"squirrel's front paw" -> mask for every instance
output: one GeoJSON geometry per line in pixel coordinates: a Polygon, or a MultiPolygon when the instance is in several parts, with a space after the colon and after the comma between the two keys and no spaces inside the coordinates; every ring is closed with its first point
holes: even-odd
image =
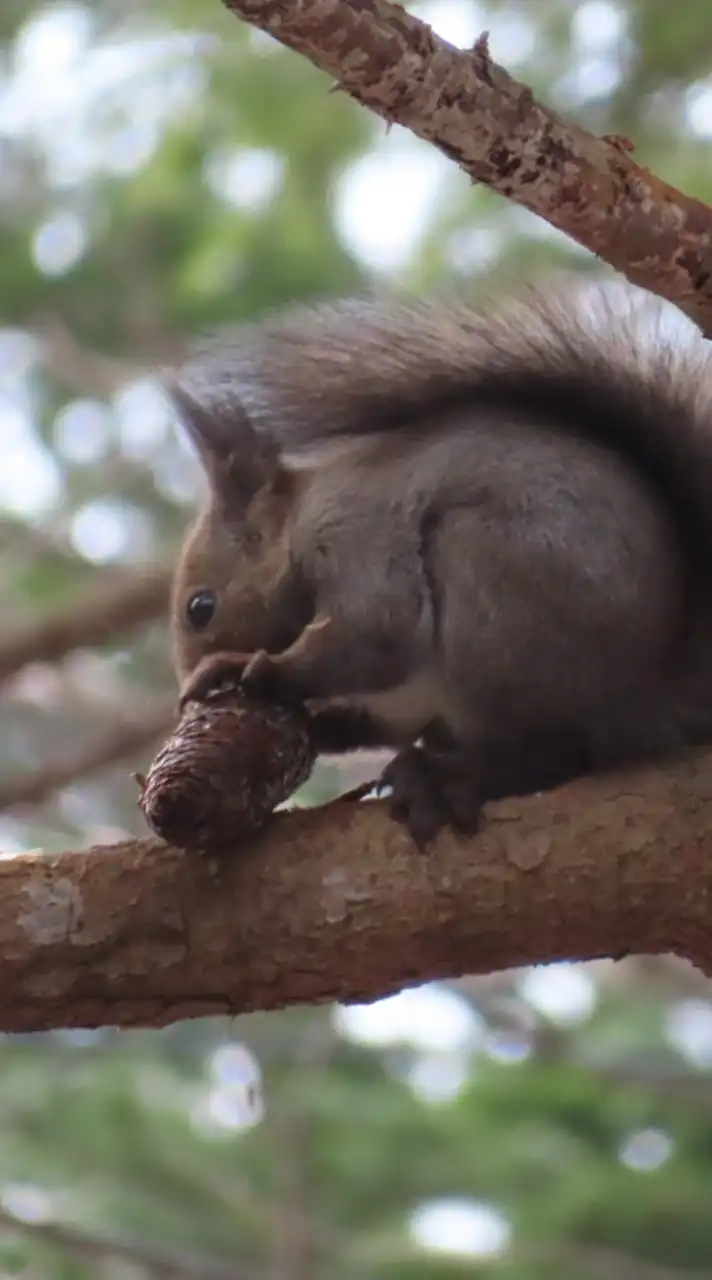
{"type": "Polygon", "coordinates": [[[304,701],[293,688],[287,667],[282,663],[280,655],[270,654],[265,651],[259,651],[251,657],[242,675],[241,687],[253,697],[287,705],[304,701]]]}
{"type": "Polygon", "coordinates": [[[181,712],[189,701],[203,701],[209,693],[223,683],[229,681],[237,683],[241,681],[245,668],[251,663],[252,655],[226,651],[209,655],[202,660],[184,682],[181,688],[179,698],[179,705],[181,712]]]}

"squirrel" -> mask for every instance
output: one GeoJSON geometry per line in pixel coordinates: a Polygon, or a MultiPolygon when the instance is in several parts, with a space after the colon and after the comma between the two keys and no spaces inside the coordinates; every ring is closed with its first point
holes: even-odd
{"type": "Polygon", "coordinates": [[[391,792],[391,810],[423,850],[443,826],[475,833],[485,800],[545,790],[582,775],[674,756],[712,741],[712,367],[703,342],[642,333],[653,312],[630,309],[643,292],[626,286],[621,307],[604,289],[558,280],[489,305],[455,301],[350,301],[297,306],[208,346],[163,382],[178,418],[197,451],[208,482],[208,499],[188,534],[175,577],[172,606],[175,664],[184,702],[203,693],[222,675],[236,676],[257,696],[307,707],[317,750],[326,754],[383,746],[394,753],[380,780],[391,792]]]}

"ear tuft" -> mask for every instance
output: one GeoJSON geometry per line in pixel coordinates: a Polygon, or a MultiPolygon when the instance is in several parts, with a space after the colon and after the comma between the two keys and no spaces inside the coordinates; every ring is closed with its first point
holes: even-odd
{"type": "Polygon", "coordinates": [[[196,450],[204,467],[211,475],[216,467],[223,469],[234,451],[236,435],[233,423],[220,413],[216,407],[204,401],[185,384],[177,379],[164,382],[166,393],[177,411],[180,422],[196,450]]]}
{"type": "Polygon", "coordinates": [[[208,395],[204,398],[178,377],[164,383],[165,390],[176,409],[181,423],[197,451],[214,495],[235,513],[242,512],[259,490],[276,486],[282,473],[281,452],[275,438],[267,431],[255,432],[244,407],[236,397],[231,396],[229,402],[221,403],[208,395]]]}

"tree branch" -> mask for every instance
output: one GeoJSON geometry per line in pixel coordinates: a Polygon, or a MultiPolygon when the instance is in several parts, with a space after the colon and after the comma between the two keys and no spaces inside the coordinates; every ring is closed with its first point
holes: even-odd
{"type": "Polygon", "coordinates": [[[168,1252],[150,1245],[118,1237],[92,1235],[78,1229],[55,1222],[25,1220],[0,1207],[0,1233],[17,1233],[26,1235],[41,1243],[86,1261],[101,1262],[111,1258],[118,1259],[151,1274],[157,1280],[258,1280],[258,1273],[232,1264],[228,1267],[193,1256],[168,1252]]]}
{"type": "Polygon", "coordinates": [[[359,0],[358,4],[335,0],[223,0],[224,6],[304,56],[336,80],[339,87],[390,123],[403,125],[450,157],[475,181],[526,207],[625,274],[630,280],[675,303],[698,324],[707,336],[712,335],[712,208],[674,188],[632,160],[626,139],[598,138],[539,104],[528,87],[516,81],[489,57],[486,35],[470,50],[460,50],[437,36],[429,26],[389,0],[359,0]]]}
{"type": "Polygon", "coordinates": [[[165,353],[156,354],[156,360],[151,363],[149,353],[144,353],[144,363],[135,362],[97,352],[82,346],[73,333],[57,315],[51,313],[41,317],[34,327],[34,331],[41,344],[42,352],[42,363],[45,369],[70,390],[108,400],[124,386],[130,382],[153,373],[156,365],[165,353]]]}
{"type": "Polygon", "coordinates": [[[159,705],[139,718],[115,724],[100,741],[89,744],[81,752],[65,754],[62,759],[48,763],[35,772],[0,782],[0,812],[8,808],[42,803],[55,792],[81,779],[92,775],[155,744],[169,729],[175,714],[173,705],[159,705]]]}
{"type": "Polygon", "coordinates": [[[9,1033],[61,1026],[157,1026],[183,1018],[272,1009],[305,1002],[372,999],[412,983],[560,959],[589,959],[632,952],[676,952],[712,974],[712,917],[708,896],[712,861],[712,754],[684,766],[578,782],[553,793],[488,805],[486,830],[471,842],[444,833],[429,856],[419,855],[381,802],[336,801],[319,809],[277,814],[261,837],[218,859],[178,852],[155,839],[56,855],[29,853],[0,861],[0,1029],[9,1033]]]}
{"type": "Polygon", "coordinates": [[[31,662],[51,662],[60,660],[71,650],[101,644],[162,615],[167,607],[171,574],[166,566],[117,575],[114,581],[103,571],[97,573],[96,580],[75,597],[65,608],[51,612],[44,617],[17,627],[0,638],[0,682],[6,680],[31,662]]]}
{"type": "Polygon", "coordinates": [[[534,1253],[532,1261],[542,1260],[543,1256],[548,1254],[548,1261],[556,1267],[574,1268],[578,1273],[582,1270],[592,1278],[603,1280],[712,1280],[712,1272],[669,1267],[616,1250],[572,1243],[553,1244],[550,1251],[542,1249],[537,1257],[534,1253]]]}

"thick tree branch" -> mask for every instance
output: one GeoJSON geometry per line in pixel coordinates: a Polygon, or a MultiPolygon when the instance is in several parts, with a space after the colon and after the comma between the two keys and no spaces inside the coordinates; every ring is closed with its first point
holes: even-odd
{"type": "Polygon", "coordinates": [[[436,146],[476,180],[534,212],[625,274],[630,280],[677,304],[708,336],[712,335],[712,208],[685,195],[634,162],[625,140],[598,138],[539,104],[528,87],[514,80],[488,56],[486,36],[471,50],[459,50],[440,38],[427,25],[389,0],[222,0],[227,8],[311,60],[345,91],[387,121],[399,123],[436,146]]]}
{"type": "Polygon", "coordinates": [[[262,837],[219,859],[180,853],[156,840],[136,841],[56,856],[28,853],[0,862],[0,1030],[26,1031],[58,1026],[157,1026],[182,1018],[272,1009],[301,1002],[371,999],[411,983],[564,958],[581,960],[630,952],[676,952],[712,974],[712,754],[694,763],[611,778],[581,781],[549,794],[488,805],[488,827],[475,841],[443,834],[429,856],[419,855],[381,802],[337,801],[320,809],[276,815],[262,837]]]}
{"type": "Polygon", "coordinates": [[[6,680],[30,663],[58,661],[73,649],[89,647],[115,639],[136,627],[162,615],[166,611],[171,577],[170,571],[165,565],[128,574],[116,575],[114,580],[103,571],[97,574],[97,578],[62,609],[56,610],[35,621],[29,621],[0,636],[0,681],[6,680]]]}

